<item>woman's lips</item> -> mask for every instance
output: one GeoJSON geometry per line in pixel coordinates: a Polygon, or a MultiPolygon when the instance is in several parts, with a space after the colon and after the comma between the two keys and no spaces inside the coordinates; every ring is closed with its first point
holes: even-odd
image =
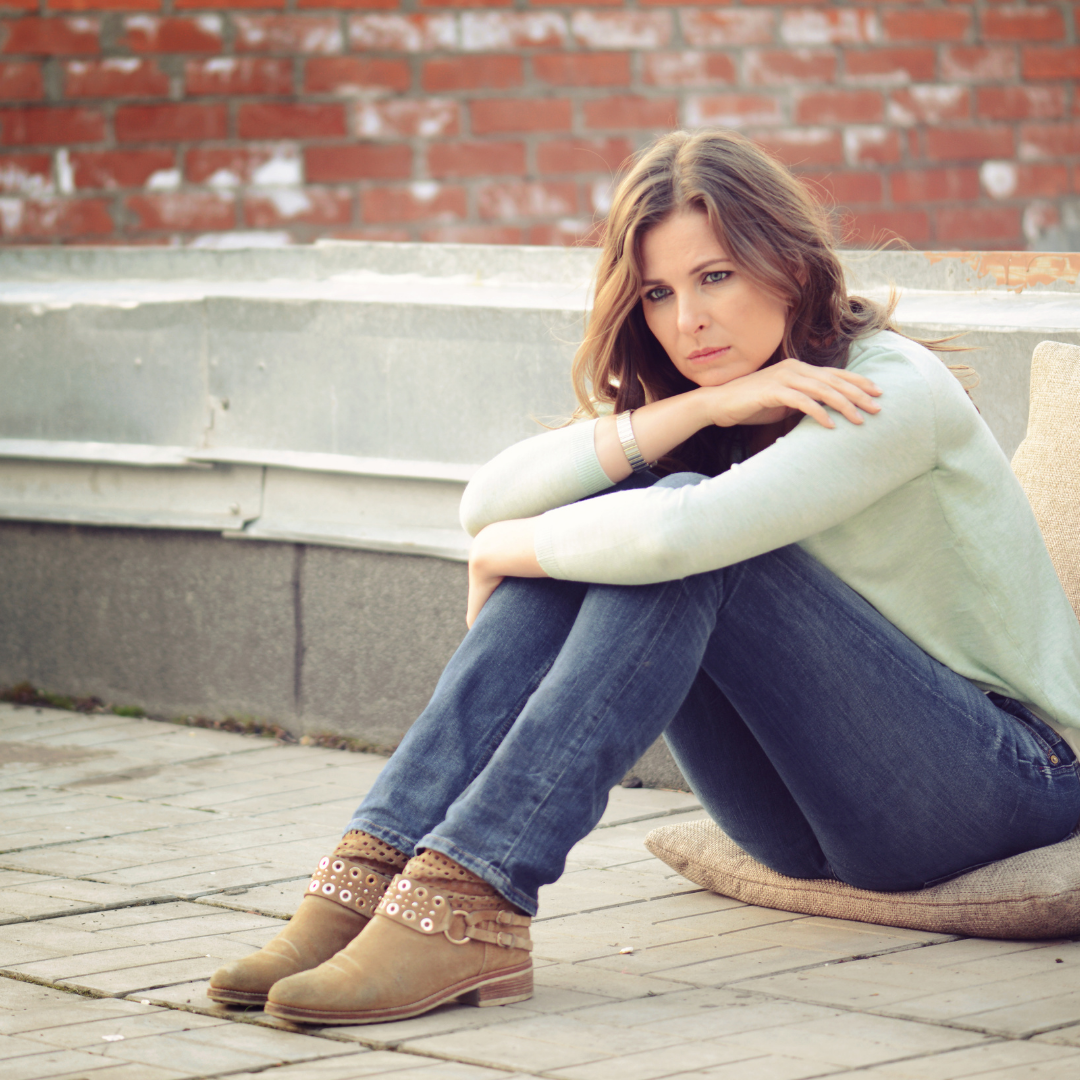
{"type": "Polygon", "coordinates": [[[713,359],[727,351],[731,347],[727,346],[696,350],[687,356],[687,361],[692,362],[696,362],[713,359]]]}

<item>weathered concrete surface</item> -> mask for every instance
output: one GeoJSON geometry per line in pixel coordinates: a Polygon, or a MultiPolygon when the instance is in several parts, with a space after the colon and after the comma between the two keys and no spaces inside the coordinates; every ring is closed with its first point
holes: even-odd
{"type": "Polygon", "coordinates": [[[536,991],[532,999],[499,1009],[449,1005],[411,1021],[341,1028],[291,1028],[257,1011],[215,1006],[204,995],[214,969],[263,945],[297,907],[315,862],[334,846],[348,815],[378,774],[384,759],[158,723],[0,706],[0,825],[5,869],[0,874],[0,1051],[8,1080],[172,1080],[225,1075],[241,1080],[520,1080],[532,1076],[552,1080],[778,1080],[846,1076],[860,1080],[1060,1080],[1080,1074],[1080,943],[1073,941],[986,941],[765,910],[703,891],[648,854],[641,840],[654,827],[701,817],[693,797],[671,792],[614,789],[599,827],[571,850],[561,880],[543,888],[533,929],[536,991]]]}
{"type": "Polygon", "coordinates": [[[334,731],[379,745],[394,745],[425,704],[441,670],[464,634],[465,566],[444,560],[271,543],[238,543],[197,532],[103,529],[8,523],[0,533],[0,685],[27,679],[42,687],[65,689],[166,716],[231,714],[271,719],[299,733],[334,731]]]}

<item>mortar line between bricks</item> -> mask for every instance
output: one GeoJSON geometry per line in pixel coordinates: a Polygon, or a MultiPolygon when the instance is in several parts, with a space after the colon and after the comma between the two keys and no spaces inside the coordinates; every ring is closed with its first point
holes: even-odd
{"type": "MultiPolygon", "coordinates": [[[[948,944],[960,938],[958,934],[945,941],[937,942],[909,943],[832,960],[825,960],[769,972],[767,976],[752,976],[749,980],[745,977],[726,983],[717,984],[718,987],[729,988],[754,989],[747,987],[740,987],[738,984],[756,979],[781,975],[786,975],[838,966],[857,961],[908,952],[925,948],[930,948],[940,944],[948,944]]],[[[710,957],[688,964],[653,972],[659,978],[676,978],[673,973],[693,968],[699,964],[715,962],[710,957]]],[[[740,930],[732,930],[716,936],[722,937],[741,932],[740,930]]],[[[801,918],[810,918],[814,916],[801,915],[801,918]]]]}
{"type": "Polygon", "coordinates": [[[564,918],[627,907],[687,895],[709,891],[702,888],[681,892],[672,892],[657,894],[616,903],[597,906],[545,917],[535,916],[533,922],[549,922],[564,918]]]}
{"type": "MultiPolygon", "coordinates": [[[[88,875],[72,875],[58,874],[36,869],[24,869],[18,866],[0,864],[0,869],[12,872],[32,874],[54,880],[82,881],[88,883],[116,886],[124,884],[88,875]]],[[[244,885],[219,886],[189,893],[176,893],[179,899],[189,899],[223,892],[227,889],[245,888],[246,889],[298,880],[311,874],[300,875],[293,874],[281,878],[261,880],[244,885]]],[[[180,880],[187,876],[196,876],[207,871],[197,871],[192,874],[175,877],[171,880],[180,880]]],[[[113,837],[92,839],[114,839],[113,837]]]]}
{"type": "MultiPolygon", "coordinates": [[[[206,898],[218,895],[227,895],[227,889],[214,889],[200,894],[163,894],[159,896],[104,904],[90,905],[46,914],[0,919],[0,926],[13,925],[37,921],[41,921],[142,906],[155,906],[168,903],[187,902],[219,907],[225,910],[236,910],[223,904],[214,904],[206,898]]],[[[244,888],[248,889],[303,880],[310,875],[304,875],[254,883],[244,888]]],[[[59,878],[55,875],[40,874],[55,879],[107,884],[88,878],[59,878]]],[[[280,916],[266,915],[271,918],[281,918],[280,916]]]]}
{"type": "MultiPolygon", "coordinates": [[[[0,926],[15,925],[26,923],[114,910],[120,910],[131,907],[140,906],[155,906],[159,904],[177,902],[183,898],[173,895],[163,895],[161,896],[107,904],[89,905],[65,911],[40,915],[22,916],[0,920],[0,926]]],[[[68,878],[63,880],[81,880],[68,878]]]]}

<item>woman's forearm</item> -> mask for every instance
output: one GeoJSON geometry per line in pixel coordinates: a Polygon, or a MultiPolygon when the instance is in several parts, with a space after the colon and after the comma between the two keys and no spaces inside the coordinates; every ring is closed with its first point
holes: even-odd
{"type": "Polygon", "coordinates": [[[540,566],[535,554],[534,537],[535,519],[529,518],[494,523],[481,530],[474,540],[469,558],[469,590],[466,618],[467,624],[470,628],[491,594],[506,576],[521,577],[544,577],[548,576],[540,566]]]}
{"type": "MultiPolygon", "coordinates": [[[[667,454],[697,432],[712,423],[706,407],[706,399],[701,390],[695,390],[649,404],[634,410],[632,420],[634,436],[643,458],[650,463],[667,454]]],[[[594,445],[600,464],[608,478],[617,483],[631,474],[631,469],[616,429],[615,416],[605,416],[596,424],[594,439],[594,445]]]]}

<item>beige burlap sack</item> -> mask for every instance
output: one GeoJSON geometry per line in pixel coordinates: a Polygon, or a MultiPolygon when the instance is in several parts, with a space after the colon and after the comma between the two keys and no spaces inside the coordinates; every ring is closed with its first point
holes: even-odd
{"type": "Polygon", "coordinates": [[[1029,499],[1056,570],[1073,609],[1080,618],[1080,346],[1047,341],[1036,346],[1032,360],[1029,419],[1026,436],[1013,457],[1012,467],[1029,499]]]}
{"type": "Polygon", "coordinates": [[[650,852],[695,884],[749,904],[793,912],[935,932],[992,938],[1031,939],[1073,936],[1080,933],[1080,837],[996,862],[940,885],[916,891],[892,893],[865,891],[836,881],[793,879],[770,869],[748,855],[708,819],[656,828],[644,838],[650,852]]]}

